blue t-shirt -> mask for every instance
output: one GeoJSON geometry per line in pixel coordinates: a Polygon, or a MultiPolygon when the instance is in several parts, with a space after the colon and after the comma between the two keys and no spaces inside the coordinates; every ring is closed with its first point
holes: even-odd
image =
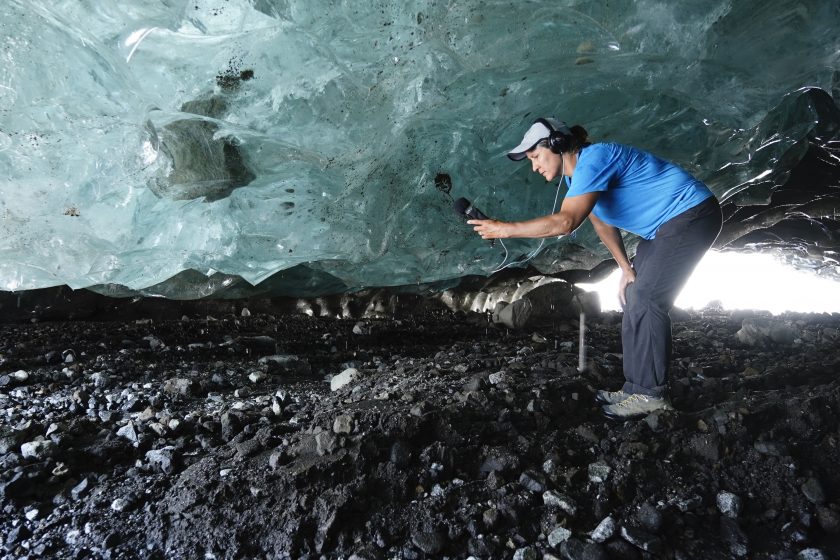
{"type": "Polygon", "coordinates": [[[653,239],[659,227],[672,218],[713,196],[706,185],[681,168],[642,150],[614,143],[597,143],[586,147],[580,151],[567,196],[574,196],[592,192],[601,192],[592,212],[601,220],[620,229],[634,233],[645,239],[653,239]]]}

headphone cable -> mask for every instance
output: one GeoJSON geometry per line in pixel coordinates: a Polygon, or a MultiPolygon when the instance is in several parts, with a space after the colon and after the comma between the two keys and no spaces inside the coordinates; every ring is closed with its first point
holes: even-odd
{"type": "MultiPolygon", "coordinates": [[[[509,251],[500,237],[499,242],[505,250],[505,254],[504,258],[498,267],[490,272],[493,274],[516,264],[522,264],[532,259],[540,250],[544,244],[546,238],[542,238],[539,246],[523,259],[516,260],[506,265],[504,264],[509,256],[509,251]]],[[[558,182],[554,201],[552,208],[551,214],[555,214],[560,187],[563,182],[566,182],[566,178],[564,174],[564,161],[561,154],[561,181],[558,182]]]]}

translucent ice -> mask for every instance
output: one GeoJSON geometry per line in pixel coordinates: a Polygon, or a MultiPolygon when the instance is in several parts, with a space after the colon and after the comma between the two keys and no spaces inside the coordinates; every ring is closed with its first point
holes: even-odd
{"type": "MultiPolygon", "coordinates": [[[[808,142],[836,138],[840,14],[833,2],[671,0],[600,2],[537,0],[528,2],[474,1],[132,0],[3,0],[0,11],[0,290],[17,290],[65,284],[116,294],[138,292],[183,298],[232,295],[241,284],[274,294],[310,295],[372,286],[443,285],[467,274],[487,274],[502,263],[501,247],[483,242],[451,212],[452,197],[468,197],[487,214],[509,221],[550,212],[556,190],[503,156],[535,116],[552,115],[586,126],[593,137],[634,144],[682,164],[707,182],[720,197],[746,203],[766,201],[806,151],[808,142]]],[[[531,263],[544,272],[591,266],[607,256],[587,224],[573,238],[546,242],[531,263]]],[[[508,264],[538,247],[537,241],[512,241],[508,264]]]]}

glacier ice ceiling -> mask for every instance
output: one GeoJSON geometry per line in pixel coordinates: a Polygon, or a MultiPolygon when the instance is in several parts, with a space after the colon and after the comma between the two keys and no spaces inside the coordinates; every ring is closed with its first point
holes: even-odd
{"type": "MultiPolygon", "coordinates": [[[[681,164],[705,181],[726,204],[727,226],[719,243],[742,247],[786,246],[788,252],[837,271],[840,149],[840,3],[758,0],[521,1],[145,0],[3,0],[0,11],[0,290],[13,291],[63,285],[117,295],[140,293],[176,298],[223,297],[261,293],[302,296],[351,291],[377,286],[448,286],[467,275],[487,275],[502,262],[503,250],[480,240],[451,210],[453,198],[468,197],[488,215],[512,221],[550,212],[556,189],[503,155],[536,116],[553,115],[585,126],[595,139],[635,144],[681,164]]],[[[609,256],[587,224],[574,237],[545,243],[529,265],[543,273],[592,268],[609,256]]],[[[538,240],[508,242],[510,263],[538,248],[538,240]]]]}

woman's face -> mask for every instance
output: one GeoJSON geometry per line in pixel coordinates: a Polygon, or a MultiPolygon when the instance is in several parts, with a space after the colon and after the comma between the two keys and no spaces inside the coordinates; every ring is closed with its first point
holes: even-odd
{"type": "Polygon", "coordinates": [[[561,155],[554,153],[546,147],[538,146],[526,154],[532,165],[532,170],[544,177],[546,181],[551,181],[559,177],[562,169],[562,160],[561,155]]]}

